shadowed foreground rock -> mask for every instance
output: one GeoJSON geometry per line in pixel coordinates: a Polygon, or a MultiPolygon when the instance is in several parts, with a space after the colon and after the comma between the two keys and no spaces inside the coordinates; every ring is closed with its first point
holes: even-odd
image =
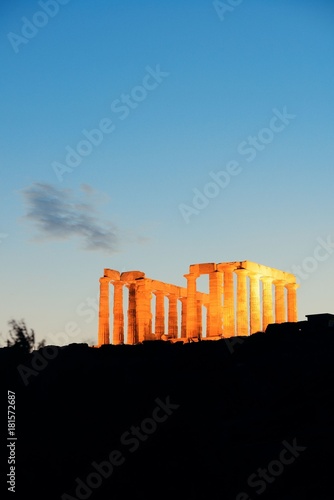
{"type": "MultiPolygon", "coordinates": [[[[13,347],[0,350],[2,375],[6,382],[5,389],[16,392],[16,494],[8,493],[12,498],[57,499],[155,499],[160,498],[218,500],[280,499],[289,500],[309,498],[324,500],[333,498],[332,472],[334,449],[334,340],[332,330],[312,331],[291,331],[286,327],[244,338],[183,344],[155,341],[133,346],[111,345],[93,349],[84,344],[74,344],[61,348],[45,348],[26,356],[13,347]]],[[[2,452],[6,461],[6,444],[3,439],[2,452]]],[[[7,485],[2,480],[1,488],[6,493],[7,485]]],[[[4,461],[4,470],[8,473],[8,464],[4,461]]]]}

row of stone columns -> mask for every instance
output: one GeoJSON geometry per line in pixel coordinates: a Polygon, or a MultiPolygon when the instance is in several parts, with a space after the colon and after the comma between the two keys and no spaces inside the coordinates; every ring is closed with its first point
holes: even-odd
{"type": "Polygon", "coordinates": [[[207,309],[207,337],[220,337],[245,336],[266,329],[267,325],[274,322],[297,321],[297,303],[296,296],[297,284],[250,271],[242,267],[234,268],[229,265],[220,264],[219,268],[207,273],[209,280],[209,294],[202,294],[196,290],[196,280],[201,275],[193,272],[184,275],[187,281],[187,289],[157,282],[162,287],[166,286],[165,290],[156,289],[151,287],[152,280],[141,278],[134,281],[125,281],[115,278],[118,273],[111,271],[113,278],[106,275],[100,279],[99,338],[99,345],[110,343],[109,318],[109,287],[111,283],[114,287],[112,344],[124,343],[123,287],[127,286],[129,293],[127,316],[127,343],[132,344],[152,338],[152,318],[151,305],[152,293],[156,295],[155,314],[155,338],[160,339],[165,333],[171,338],[178,338],[178,299],[181,303],[181,337],[187,339],[202,336],[202,314],[203,304],[207,309]],[[165,297],[168,297],[168,330],[165,332],[165,297]],[[237,275],[236,291],[234,283],[234,274],[237,275]],[[285,289],[287,289],[287,312],[286,310],[285,289]],[[276,292],[273,297],[273,284],[276,292]],[[260,291],[262,282],[262,296],[260,291]]]}
{"type": "MultiPolygon", "coordinates": [[[[112,344],[117,344],[124,343],[124,333],[123,287],[126,286],[129,291],[127,314],[127,343],[132,344],[146,340],[151,338],[152,332],[152,319],[151,304],[152,294],[156,296],[155,309],[155,338],[160,339],[165,333],[171,338],[177,338],[178,334],[178,299],[181,303],[181,336],[186,338],[187,304],[187,297],[181,297],[176,293],[165,292],[161,290],[151,290],[148,283],[145,279],[130,283],[118,280],[112,280],[108,277],[101,277],[100,282],[99,328],[98,337],[98,341],[99,345],[110,343],[110,332],[109,319],[110,315],[109,304],[109,288],[112,284],[114,288],[113,313],[112,338],[112,344]],[[165,326],[165,297],[168,297],[168,327],[167,332],[165,326]]],[[[194,320],[198,325],[199,319],[198,315],[202,305],[202,301],[197,298],[198,293],[196,292],[194,298],[195,303],[194,314],[194,320]]]]}
{"type": "MultiPolygon", "coordinates": [[[[235,335],[243,336],[260,331],[264,331],[269,324],[274,322],[274,314],[276,323],[281,323],[286,321],[293,322],[297,321],[297,307],[296,292],[298,285],[294,283],[288,283],[283,280],[276,280],[272,277],[258,274],[243,268],[234,269],[226,267],[221,270],[208,273],[209,279],[209,302],[207,332],[207,337],[219,336],[230,337],[235,335]],[[237,276],[236,302],[234,288],[234,272],[237,276]],[[285,300],[285,288],[287,288],[287,295],[288,311],[286,311],[285,300]],[[260,294],[260,280],[262,284],[262,298],[260,294]],[[273,297],[273,283],[275,287],[275,296],[273,297]],[[275,303],[275,310],[273,310],[273,298],[275,303]],[[262,300],[262,319],[261,316],[261,298],[262,300]],[[248,292],[248,277],[249,279],[249,295],[248,292]]],[[[196,311],[196,279],[200,276],[193,273],[185,274],[187,281],[187,337],[194,337],[198,335],[199,329],[196,311]]]]}

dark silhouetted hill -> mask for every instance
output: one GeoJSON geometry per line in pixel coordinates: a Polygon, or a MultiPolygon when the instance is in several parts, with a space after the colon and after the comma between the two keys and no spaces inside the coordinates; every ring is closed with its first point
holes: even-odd
{"type": "MultiPolygon", "coordinates": [[[[27,355],[14,347],[0,349],[0,364],[5,387],[2,397],[6,401],[6,389],[16,393],[16,494],[8,493],[8,498],[43,500],[82,498],[111,500],[131,498],[135,500],[163,499],[234,500],[266,499],[281,500],[331,500],[334,496],[334,334],[333,329],[299,331],[288,326],[244,338],[190,343],[147,342],[134,346],[105,346],[93,349],[84,344],[72,344],[63,348],[49,346],[27,355]]],[[[2,450],[5,460],[9,451],[3,439],[2,450]]],[[[2,471],[8,472],[8,464],[4,461],[2,471]]]]}

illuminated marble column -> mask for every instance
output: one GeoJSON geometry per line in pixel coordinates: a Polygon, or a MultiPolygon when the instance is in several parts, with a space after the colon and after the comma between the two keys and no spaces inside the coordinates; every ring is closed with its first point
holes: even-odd
{"type": "Polygon", "coordinates": [[[160,291],[155,291],[156,298],[155,317],[155,334],[157,338],[157,339],[161,339],[162,335],[164,335],[165,331],[165,314],[164,299],[165,295],[164,292],[160,291]]]}
{"type": "Polygon", "coordinates": [[[242,268],[234,270],[237,275],[237,336],[245,336],[249,335],[248,322],[248,311],[247,288],[247,277],[248,273],[246,269],[240,269],[242,268]]]}
{"type": "Polygon", "coordinates": [[[197,299],[197,321],[198,329],[197,327],[198,336],[202,337],[202,301],[201,299],[197,299]]]}
{"type": "Polygon", "coordinates": [[[112,283],[114,287],[114,292],[113,315],[113,333],[112,337],[113,339],[112,344],[119,344],[124,343],[124,327],[123,304],[123,287],[124,283],[121,281],[113,281],[112,283]]]}
{"type": "Polygon", "coordinates": [[[127,343],[132,345],[138,342],[136,328],[136,288],[134,283],[130,283],[132,284],[127,285],[129,289],[128,307],[128,311],[127,313],[128,317],[127,338],[127,343]]]}
{"type": "Polygon", "coordinates": [[[152,332],[152,321],[151,304],[151,300],[152,294],[149,288],[148,284],[145,279],[141,279],[143,280],[138,280],[136,285],[137,287],[135,299],[136,307],[136,329],[138,337],[138,341],[141,342],[149,339],[152,332]]]}
{"type": "Polygon", "coordinates": [[[208,321],[208,336],[220,336],[222,333],[222,290],[223,292],[222,283],[222,279],[223,277],[221,272],[217,271],[209,273],[209,298],[208,321]]]}
{"type": "MultiPolygon", "coordinates": [[[[208,303],[203,303],[203,305],[205,308],[204,312],[206,320],[206,328],[205,337],[208,337],[208,328],[209,310],[209,303],[207,302],[208,303]]],[[[203,325],[202,328],[202,336],[204,336],[203,329],[203,325]]],[[[221,337],[223,332],[221,328],[221,333],[220,335],[221,337]]]]}
{"type": "Polygon", "coordinates": [[[274,280],[275,290],[275,323],[282,323],[286,321],[286,317],[285,296],[285,288],[286,282],[282,280],[276,280],[275,282],[274,280]]]}
{"type": "Polygon", "coordinates": [[[196,283],[197,275],[193,274],[194,273],[190,273],[183,276],[187,279],[187,313],[186,330],[186,334],[187,338],[198,337],[197,312],[197,304],[196,287],[196,283]]]}
{"type": "Polygon", "coordinates": [[[230,337],[235,336],[235,329],[234,306],[234,275],[233,270],[229,267],[222,267],[224,274],[224,285],[223,289],[224,293],[223,298],[223,336],[226,338],[230,337]]]}
{"type": "Polygon", "coordinates": [[[169,294],[168,297],[169,304],[168,311],[168,336],[172,338],[177,338],[178,328],[177,304],[177,298],[175,294],[169,294]]]}
{"type": "Polygon", "coordinates": [[[250,281],[250,333],[252,334],[261,331],[261,318],[260,295],[260,274],[254,273],[249,273],[250,281]]]}
{"type": "Polygon", "coordinates": [[[263,330],[264,332],[269,324],[273,323],[273,299],[272,288],[273,278],[264,276],[261,278],[263,285],[263,330]]]}
{"type": "Polygon", "coordinates": [[[187,299],[186,297],[182,297],[179,299],[181,302],[181,338],[186,338],[187,334],[186,331],[187,311],[187,299]]]}
{"type": "Polygon", "coordinates": [[[109,319],[109,286],[110,278],[103,277],[99,279],[100,285],[99,311],[98,343],[98,345],[110,344],[109,319]]]}
{"type": "Polygon", "coordinates": [[[299,284],[295,283],[290,283],[286,285],[286,287],[288,291],[288,298],[287,296],[288,304],[288,321],[291,322],[297,322],[298,320],[297,305],[297,290],[299,286],[299,284]]]}

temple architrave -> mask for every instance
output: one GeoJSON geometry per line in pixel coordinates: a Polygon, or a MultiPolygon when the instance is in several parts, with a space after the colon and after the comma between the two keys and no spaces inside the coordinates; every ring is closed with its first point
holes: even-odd
{"type": "Polygon", "coordinates": [[[241,262],[209,263],[194,264],[189,266],[189,271],[186,275],[186,287],[170,284],[148,278],[140,271],[119,272],[111,269],[104,269],[104,275],[100,279],[100,289],[98,345],[109,344],[135,344],[147,340],[156,340],[167,339],[172,341],[211,340],[236,336],[247,336],[260,331],[264,331],[269,323],[297,322],[297,288],[296,277],[292,274],[248,261],[241,262]],[[203,275],[208,275],[208,293],[200,292],[197,288],[197,278],[203,275]],[[112,285],[114,294],[109,294],[112,285]]]}

